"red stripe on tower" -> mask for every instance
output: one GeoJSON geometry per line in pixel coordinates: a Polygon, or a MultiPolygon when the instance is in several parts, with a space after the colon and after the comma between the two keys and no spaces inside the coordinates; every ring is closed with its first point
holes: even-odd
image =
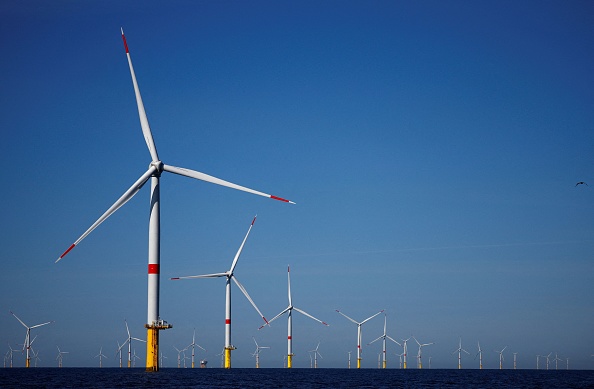
{"type": "Polygon", "coordinates": [[[288,340],[291,340],[293,338],[290,336],[288,336],[288,340]]]}
{"type": "Polygon", "coordinates": [[[148,264],[148,274],[159,274],[159,264],[148,264]]]}
{"type": "Polygon", "coordinates": [[[231,323],[231,319],[226,319],[225,322],[226,325],[230,325],[231,323]]]}

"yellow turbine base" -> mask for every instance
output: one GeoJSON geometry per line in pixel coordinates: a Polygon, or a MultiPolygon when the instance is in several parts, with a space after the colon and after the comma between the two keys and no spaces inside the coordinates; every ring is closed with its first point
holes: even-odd
{"type": "Polygon", "coordinates": [[[30,359],[26,359],[26,368],[29,368],[30,366],[30,359]]]}
{"type": "Polygon", "coordinates": [[[292,368],[292,358],[293,354],[288,354],[287,359],[287,368],[292,368]]]}
{"type": "Polygon", "coordinates": [[[224,368],[229,369],[231,368],[231,352],[232,348],[225,348],[224,357],[224,368]]]}
{"type": "Polygon", "coordinates": [[[387,365],[387,361],[384,360],[383,363],[383,369],[386,369],[387,365]]]}
{"type": "Polygon", "coordinates": [[[361,366],[361,362],[362,358],[358,358],[357,361],[357,368],[358,370],[361,366]]]}
{"type": "Polygon", "coordinates": [[[407,364],[405,361],[403,364],[403,368],[406,369],[407,368],[407,364]]]}
{"type": "Polygon", "coordinates": [[[159,369],[158,357],[159,353],[159,331],[162,330],[172,328],[172,325],[168,324],[164,320],[160,320],[150,325],[146,324],[144,328],[147,328],[147,341],[146,364],[146,372],[157,372],[159,369]]]}

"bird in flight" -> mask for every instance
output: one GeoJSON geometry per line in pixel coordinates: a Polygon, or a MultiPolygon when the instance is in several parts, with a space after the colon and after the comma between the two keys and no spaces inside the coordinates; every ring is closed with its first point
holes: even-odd
{"type": "Polygon", "coordinates": [[[582,185],[582,184],[588,186],[588,184],[582,181],[581,182],[577,182],[575,186],[582,185]]]}

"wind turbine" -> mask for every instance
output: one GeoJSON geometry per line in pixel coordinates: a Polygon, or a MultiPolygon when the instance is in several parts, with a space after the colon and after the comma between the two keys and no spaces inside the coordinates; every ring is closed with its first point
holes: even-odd
{"type": "Polygon", "coordinates": [[[271,347],[267,346],[259,346],[254,337],[252,337],[256,345],[256,349],[252,356],[254,356],[256,360],[256,368],[259,368],[259,354],[261,349],[268,349],[271,347]]]}
{"type": "Polygon", "coordinates": [[[404,353],[400,353],[402,354],[397,354],[395,355],[399,356],[399,368],[402,369],[403,360],[402,356],[403,358],[404,353]]]}
{"type": "Polygon", "coordinates": [[[478,346],[478,350],[477,354],[476,354],[474,359],[476,359],[477,356],[479,356],[479,369],[483,369],[482,358],[482,351],[480,347],[480,343],[481,342],[477,341],[478,346]]]}
{"type": "Polygon", "coordinates": [[[158,348],[159,340],[158,331],[172,327],[159,317],[160,251],[160,177],[163,172],[171,173],[208,182],[238,190],[289,203],[294,203],[288,200],[245,187],[196,171],[164,164],[159,158],[140,93],[127,43],[122,29],[122,37],[131,75],[142,130],[151,158],[151,162],[147,171],[141,175],[139,179],[101,216],[55,261],[58,262],[103,222],[134,196],[150,178],[151,183],[148,249],[148,284],[147,319],[147,344],[146,367],[147,371],[158,371],[158,348]]]}
{"type": "Polygon", "coordinates": [[[218,273],[194,276],[176,277],[170,279],[173,280],[187,279],[200,278],[211,278],[226,277],[226,305],[225,310],[226,314],[225,323],[225,368],[231,368],[231,351],[236,348],[231,343],[231,280],[233,280],[245,296],[262,318],[267,325],[268,321],[260,311],[242,284],[237,279],[234,274],[234,271],[247,239],[256,220],[256,217],[254,217],[242,242],[234,258],[229,270],[223,273],[218,273]]]}
{"type": "Polygon", "coordinates": [[[102,357],[107,358],[107,356],[103,355],[102,352],[102,348],[101,346],[99,354],[95,356],[95,358],[99,357],[99,367],[102,368],[102,357]]]}
{"type": "Polygon", "coordinates": [[[461,353],[462,351],[469,355],[470,355],[467,351],[462,348],[461,343],[461,336],[459,339],[459,347],[458,349],[453,351],[452,354],[456,353],[457,351],[458,355],[458,369],[461,369],[461,353]]]}
{"type": "Polygon", "coordinates": [[[310,350],[309,352],[314,354],[314,368],[318,369],[317,358],[318,355],[323,359],[322,355],[318,351],[320,343],[319,341],[315,349],[314,350],[310,350]]]}
{"type": "Polygon", "coordinates": [[[552,360],[555,361],[555,370],[558,370],[558,361],[561,361],[560,357],[559,359],[557,354],[556,352],[555,356],[556,357],[552,360]]]}
{"type": "Polygon", "coordinates": [[[134,348],[133,353],[133,367],[136,367],[136,359],[141,359],[140,357],[136,355],[136,352],[134,348]]]}
{"type": "Polygon", "coordinates": [[[60,350],[58,346],[57,347],[58,351],[58,355],[56,359],[58,360],[58,367],[61,368],[63,363],[63,354],[70,353],[66,351],[65,352],[60,350]]]}
{"type": "MultiPolygon", "coordinates": [[[[173,346],[176,350],[178,353],[177,363],[177,367],[180,368],[181,366],[181,355],[183,351],[184,353],[187,348],[181,349],[181,350],[174,346],[173,346]]],[[[184,357],[185,359],[185,354],[184,357]]]]}
{"type": "MultiPolygon", "coordinates": [[[[290,274],[290,266],[288,266],[288,307],[286,308],[270,320],[268,323],[272,322],[281,316],[285,313],[288,313],[288,331],[287,340],[288,344],[287,357],[287,368],[292,368],[292,356],[294,355],[292,351],[292,311],[294,310],[314,320],[319,322],[324,325],[328,326],[327,323],[316,318],[304,311],[298,308],[293,306],[292,301],[291,291],[290,274]]],[[[265,326],[261,326],[259,329],[263,328],[265,326]]]]}
{"type": "Polygon", "coordinates": [[[10,361],[10,366],[12,369],[13,365],[13,354],[15,351],[20,352],[22,352],[22,350],[14,349],[12,349],[9,342],[7,342],[9,347],[9,352],[8,350],[7,355],[9,355],[10,361]]]}
{"type": "Polygon", "coordinates": [[[496,353],[499,353],[499,369],[502,369],[502,362],[504,361],[503,352],[507,347],[506,345],[501,351],[499,351],[495,350],[496,353]]]}
{"type": "Polygon", "coordinates": [[[186,349],[190,347],[191,345],[192,349],[191,366],[193,369],[195,366],[195,346],[197,346],[201,349],[206,352],[207,350],[201,346],[195,343],[195,328],[194,330],[192,342],[192,343],[186,347],[186,349]]]}
{"type": "Polygon", "coordinates": [[[549,370],[549,359],[552,353],[551,351],[546,357],[545,355],[546,361],[546,370],[549,370]]]}
{"type": "Polygon", "coordinates": [[[25,340],[23,344],[23,350],[26,349],[26,366],[24,367],[30,367],[30,350],[31,346],[30,333],[32,329],[46,325],[54,322],[55,321],[51,321],[44,323],[35,325],[30,327],[28,326],[19,318],[11,311],[9,311],[26,329],[26,335],[25,340]]]}
{"type": "Polygon", "coordinates": [[[406,338],[408,339],[402,339],[403,345],[403,368],[406,369],[407,367],[407,343],[410,338],[406,338]]]}
{"type": "Polygon", "coordinates": [[[132,365],[132,358],[131,341],[134,340],[145,342],[147,341],[134,337],[132,337],[130,333],[129,328],[127,324],[127,321],[125,319],[126,328],[128,336],[128,337],[122,344],[119,348],[118,351],[122,351],[121,350],[126,344],[127,342],[128,346],[128,359],[127,366],[129,369],[132,365]]]}
{"type": "Polygon", "coordinates": [[[122,368],[122,353],[121,348],[122,350],[122,346],[120,346],[119,341],[117,341],[118,347],[118,348],[115,354],[118,355],[119,352],[119,367],[122,368]]]}
{"type": "Polygon", "coordinates": [[[351,355],[352,351],[348,351],[348,369],[352,368],[351,367],[351,355]]]}
{"type": "Polygon", "coordinates": [[[380,336],[374,340],[367,344],[369,345],[374,342],[381,339],[383,340],[383,362],[382,366],[384,369],[387,367],[386,354],[386,339],[388,339],[401,346],[401,344],[389,336],[388,336],[386,331],[387,325],[387,315],[385,314],[384,326],[384,330],[383,335],[380,336]]]}
{"type": "Polygon", "coordinates": [[[421,344],[413,335],[413,338],[419,346],[417,356],[417,363],[418,369],[422,369],[422,357],[421,359],[422,351],[422,347],[434,344],[433,342],[424,344],[421,344]]]}
{"type": "Polygon", "coordinates": [[[338,310],[335,311],[337,312],[352,322],[356,324],[358,329],[357,340],[357,368],[361,368],[361,360],[362,360],[361,356],[362,352],[361,348],[362,336],[362,325],[371,319],[375,317],[381,313],[385,311],[383,310],[369,317],[361,322],[358,322],[354,320],[338,310]]]}
{"type": "Polygon", "coordinates": [[[513,369],[515,370],[517,366],[516,362],[517,352],[516,352],[514,353],[513,354],[514,358],[513,365],[513,369]]]}
{"type": "Polygon", "coordinates": [[[39,351],[39,350],[36,352],[32,350],[32,354],[35,360],[34,365],[34,367],[37,367],[37,362],[42,360],[38,357],[39,351]]]}
{"type": "Polygon", "coordinates": [[[167,356],[164,356],[161,350],[160,353],[160,358],[159,362],[161,367],[164,367],[163,359],[167,359],[167,356]]]}

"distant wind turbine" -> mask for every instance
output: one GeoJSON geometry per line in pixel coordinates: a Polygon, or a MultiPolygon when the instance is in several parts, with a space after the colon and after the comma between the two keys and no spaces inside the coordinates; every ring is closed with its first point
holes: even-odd
{"type": "Polygon", "coordinates": [[[58,366],[60,369],[63,365],[63,355],[69,353],[68,351],[61,351],[59,347],[57,346],[58,351],[58,355],[56,359],[58,360],[58,366]]]}
{"type": "Polygon", "coordinates": [[[517,366],[516,362],[517,352],[514,352],[513,354],[514,358],[513,363],[513,369],[515,370],[517,366]]]}
{"type": "Polygon", "coordinates": [[[351,318],[346,315],[338,310],[335,311],[337,312],[349,320],[357,325],[357,368],[359,369],[361,366],[361,362],[362,358],[361,356],[362,352],[361,348],[362,336],[362,325],[373,318],[385,311],[383,310],[369,317],[361,322],[358,322],[351,318]]]}
{"type": "Polygon", "coordinates": [[[457,352],[458,354],[458,369],[461,369],[461,352],[464,352],[469,355],[471,354],[461,347],[461,336],[459,339],[459,345],[458,349],[453,351],[452,354],[452,355],[457,352]]]}
{"type": "Polygon", "coordinates": [[[147,340],[146,371],[158,371],[158,348],[159,340],[158,331],[172,327],[161,319],[159,313],[160,254],[160,178],[162,173],[167,172],[219,185],[288,203],[294,203],[288,200],[245,187],[196,171],[164,164],[159,158],[147,117],[133,67],[126,39],[122,28],[121,33],[133,84],[141,127],[151,158],[151,162],[147,171],[98,219],[62,254],[58,258],[56,262],[60,261],[96,228],[121,207],[136,195],[149,179],[151,180],[149,228],[147,321],[147,340]]]}
{"type": "MultiPolygon", "coordinates": [[[[178,352],[177,363],[177,367],[180,368],[181,366],[181,354],[185,352],[187,348],[181,349],[181,350],[174,346],[173,346],[176,350],[178,352]]],[[[185,354],[184,357],[185,359],[185,354]]]]}
{"type": "Polygon", "coordinates": [[[558,370],[558,361],[559,361],[563,360],[559,358],[558,357],[557,353],[555,353],[555,358],[552,360],[555,361],[555,370],[558,370]]]}
{"type": "Polygon", "coordinates": [[[127,344],[128,344],[128,358],[127,367],[130,368],[132,367],[132,355],[131,342],[132,340],[136,340],[142,342],[146,342],[145,340],[134,337],[131,336],[127,322],[125,318],[125,323],[128,336],[126,339],[119,348],[118,352],[119,351],[127,344]]]}
{"type": "MultiPolygon", "coordinates": [[[[288,313],[288,324],[287,328],[288,333],[287,338],[287,368],[292,368],[292,356],[294,355],[292,351],[292,311],[294,310],[328,327],[327,323],[318,319],[306,312],[298,308],[293,306],[292,301],[291,289],[290,274],[290,267],[289,265],[287,270],[288,288],[288,307],[286,308],[270,320],[268,323],[272,322],[283,315],[284,313],[288,313]]],[[[265,326],[262,326],[258,329],[261,329],[265,326]]]]}
{"type": "Polygon", "coordinates": [[[403,345],[403,368],[406,369],[407,369],[407,343],[410,338],[406,338],[408,339],[402,339],[403,345]]]}
{"type": "Polygon", "coordinates": [[[482,351],[480,346],[480,342],[477,341],[478,347],[478,351],[475,357],[475,360],[478,355],[479,357],[479,369],[483,369],[482,358],[482,351]]]}
{"type": "Polygon", "coordinates": [[[195,346],[199,347],[201,349],[206,352],[207,350],[201,346],[195,343],[195,329],[194,329],[192,341],[192,343],[185,348],[187,349],[190,347],[192,347],[191,365],[191,369],[195,367],[195,346]]]}
{"type": "Polygon", "coordinates": [[[234,258],[229,270],[223,273],[218,273],[202,275],[178,277],[171,278],[171,280],[191,279],[200,278],[217,278],[222,277],[226,278],[225,297],[226,295],[225,315],[225,368],[231,368],[231,351],[236,348],[231,343],[231,280],[233,280],[267,325],[268,322],[246,290],[244,286],[239,282],[234,274],[234,271],[245,244],[253,226],[256,220],[256,217],[254,217],[242,242],[234,258]]]}
{"type": "Polygon", "coordinates": [[[268,349],[271,347],[267,346],[259,346],[257,342],[254,337],[252,337],[256,346],[256,351],[251,355],[254,356],[256,360],[256,368],[258,368],[260,367],[259,358],[259,354],[261,349],[268,349]]]}
{"type": "Polygon", "coordinates": [[[499,369],[502,369],[502,364],[504,360],[503,353],[503,351],[508,347],[506,346],[500,351],[495,350],[496,353],[499,353],[499,369]]]}
{"type": "Polygon", "coordinates": [[[434,344],[433,342],[429,343],[421,344],[413,335],[413,338],[419,346],[417,356],[417,365],[418,369],[422,369],[422,347],[434,344]]]}
{"type": "Polygon", "coordinates": [[[315,349],[308,352],[313,353],[314,357],[314,368],[318,368],[317,357],[318,355],[323,359],[322,355],[320,354],[318,350],[320,345],[320,343],[319,341],[315,349]]]}
{"type": "Polygon", "coordinates": [[[54,322],[55,321],[51,321],[29,327],[19,318],[11,311],[9,311],[26,329],[26,334],[25,339],[23,345],[23,350],[27,349],[26,350],[26,368],[30,368],[30,354],[31,344],[32,342],[30,338],[30,333],[32,329],[40,327],[54,322]]]}
{"type": "Polygon", "coordinates": [[[99,367],[102,368],[102,358],[107,358],[107,356],[103,355],[102,352],[102,348],[101,346],[99,354],[95,356],[95,358],[99,358],[99,367]]]}
{"type": "Polygon", "coordinates": [[[383,362],[382,366],[384,369],[387,367],[386,352],[386,339],[388,339],[392,341],[400,346],[403,346],[398,342],[396,341],[388,335],[387,334],[387,315],[385,314],[384,326],[384,330],[383,334],[374,340],[367,344],[369,345],[374,342],[381,339],[383,340],[383,362]]]}
{"type": "Polygon", "coordinates": [[[549,370],[549,359],[552,353],[551,351],[546,357],[545,355],[546,361],[546,370],[549,370]]]}

